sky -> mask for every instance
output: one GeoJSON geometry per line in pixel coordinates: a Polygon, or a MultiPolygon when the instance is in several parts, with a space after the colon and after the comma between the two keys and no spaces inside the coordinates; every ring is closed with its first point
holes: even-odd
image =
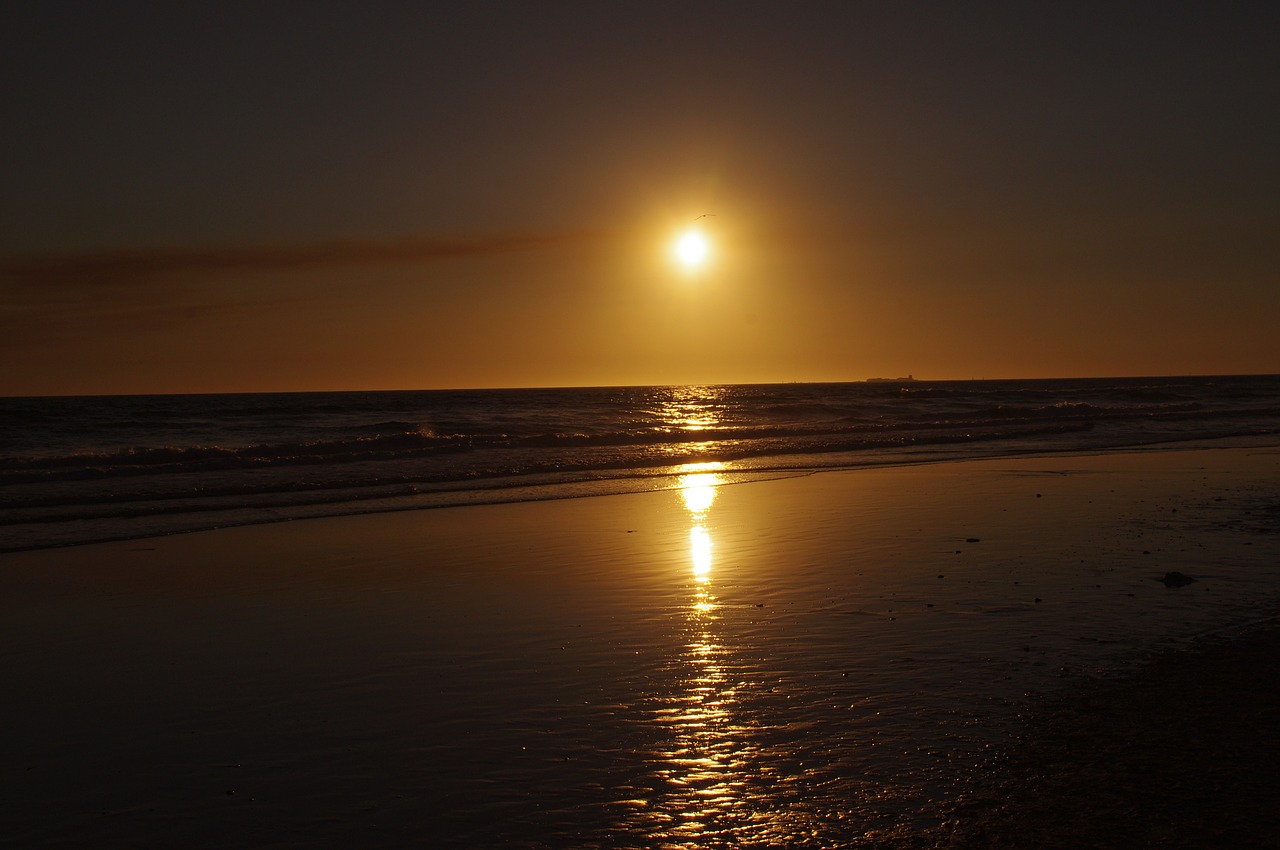
{"type": "Polygon", "coordinates": [[[1280,4],[1239,2],[440,3],[372,2],[68,3],[5,3],[0,22],[0,395],[285,391],[863,380],[873,376],[943,379],[1280,373],[1280,4]],[[673,241],[696,226],[709,245],[706,263],[692,271],[674,261],[673,241]]]}

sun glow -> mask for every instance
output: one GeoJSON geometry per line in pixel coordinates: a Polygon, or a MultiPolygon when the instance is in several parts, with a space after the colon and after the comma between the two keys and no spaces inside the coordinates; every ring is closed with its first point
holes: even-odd
{"type": "Polygon", "coordinates": [[[701,523],[716,498],[718,486],[727,482],[717,471],[723,469],[724,464],[716,462],[683,464],[679,469],[683,473],[678,480],[678,486],[686,508],[692,516],[696,523],[701,523]]]}
{"type": "Polygon", "coordinates": [[[691,271],[703,266],[708,260],[710,253],[710,244],[704,235],[697,229],[689,229],[680,235],[674,243],[673,252],[676,260],[684,268],[691,271]]]}

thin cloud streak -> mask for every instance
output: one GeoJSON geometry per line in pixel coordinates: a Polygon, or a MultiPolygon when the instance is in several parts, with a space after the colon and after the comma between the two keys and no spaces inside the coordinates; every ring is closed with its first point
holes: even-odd
{"type": "Polygon", "coordinates": [[[49,254],[0,259],[0,275],[27,286],[64,286],[143,283],[165,275],[181,273],[203,274],[225,272],[290,271],[335,266],[421,264],[453,259],[534,251],[560,245],[602,240],[610,234],[602,231],[582,231],[554,234],[521,234],[449,239],[413,237],[385,240],[335,240],[306,244],[271,244],[215,248],[145,248],[49,254]]]}

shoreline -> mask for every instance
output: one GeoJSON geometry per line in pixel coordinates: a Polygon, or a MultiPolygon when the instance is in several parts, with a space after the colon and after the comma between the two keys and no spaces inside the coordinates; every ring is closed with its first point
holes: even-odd
{"type": "Polygon", "coordinates": [[[300,846],[401,846],[407,842],[524,847],[763,844],[872,846],[877,835],[942,842],[928,826],[969,796],[996,754],[1013,751],[1029,707],[1096,673],[1130,670],[1145,658],[1277,608],[1280,526],[1275,487],[1280,450],[1242,449],[1051,456],[850,470],[724,487],[713,472],[693,473],[674,491],[278,523],[1,555],[0,679],[22,685],[1,716],[3,814],[16,845],[268,845],[286,833],[300,846]],[[1195,577],[1185,588],[1158,581],[1169,570],[1195,577]]]}
{"type": "MultiPolygon", "coordinates": [[[[696,467],[704,464],[684,464],[665,468],[667,473],[644,469],[643,474],[576,481],[545,482],[535,475],[500,486],[469,489],[419,490],[416,485],[408,485],[410,494],[369,496],[360,500],[283,503],[264,506],[246,506],[237,510],[190,507],[106,518],[115,524],[136,523],[134,530],[63,539],[38,534],[49,529],[99,521],[96,517],[12,524],[0,539],[0,555],[62,548],[126,542],[279,523],[425,511],[575,500],[678,490],[681,467],[696,467]],[[202,512],[210,515],[208,519],[171,527],[156,518],[189,518],[202,512]],[[12,546],[7,540],[25,527],[38,541],[12,546]]],[[[827,466],[798,464],[755,467],[730,461],[716,462],[725,480],[720,486],[757,483],[817,475],[1007,460],[1012,462],[1062,458],[1081,458],[1185,452],[1280,449],[1280,442],[1272,435],[1251,434],[1209,438],[1197,437],[1160,442],[1072,449],[1019,447],[1009,452],[950,455],[935,446],[934,456],[918,457],[912,450],[869,457],[861,462],[827,466]]],[[[810,455],[781,455],[776,459],[795,458],[811,460],[810,455]]]]}

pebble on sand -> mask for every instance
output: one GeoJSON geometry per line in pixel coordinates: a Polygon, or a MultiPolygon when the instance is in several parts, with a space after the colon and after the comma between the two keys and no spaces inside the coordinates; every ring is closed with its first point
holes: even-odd
{"type": "Polygon", "coordinates": [[[1176,588],[1185,586],[1195,582],[1196,579],[1180,572],[1174,571],[1168,571],[1162,578],[1156,579],[1170,588],[1176,588]]]}

